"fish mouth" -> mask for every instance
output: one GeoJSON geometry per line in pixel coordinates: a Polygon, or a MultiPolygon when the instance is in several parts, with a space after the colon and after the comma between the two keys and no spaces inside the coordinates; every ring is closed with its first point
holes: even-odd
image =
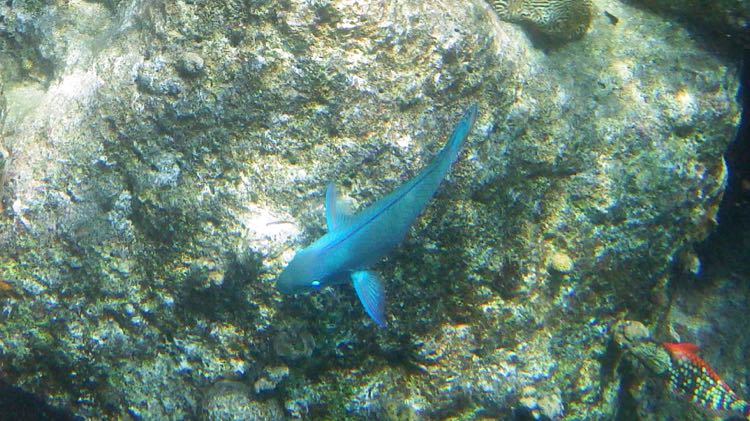
{"type": "Polygon", "coordinates": [[[276,286],[279,291],[285,294],[293,294],[307,291],[313,289],[311,285],[308,283],[297,280],[286,271],[283,271],[279,276],[276,282],[276,286]]]}
{"type": "Polygon", "coordinates": [[[285,294],[292,294],[296,292],[299,288],[295,286],[293,282],[280,276],[276,282],[276,286],[279,291],[285,294]]]}

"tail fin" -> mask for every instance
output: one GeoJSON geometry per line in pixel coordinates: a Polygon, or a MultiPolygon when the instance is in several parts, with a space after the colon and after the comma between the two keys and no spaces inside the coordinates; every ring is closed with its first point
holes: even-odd
{"type": "Polygon", "coordinates": [[[456,124],[452,133],[439,155],[434,161],[438,162],[444,159],[444,155],[448,155],[448,165],[452,164],[455,161],[462,146],[473,126],[478,114],[478,103],[472,103],[467,109],[459,122],[456,124]]]}

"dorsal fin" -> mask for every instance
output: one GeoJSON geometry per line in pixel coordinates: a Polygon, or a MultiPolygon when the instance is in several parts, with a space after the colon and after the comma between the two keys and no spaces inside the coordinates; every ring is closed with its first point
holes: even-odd
{"type": "Polygon", "coordinates": [[[349,204],[345,201],[338,198],[338,194],[334,183],[330,182],[327,187],[325,203],[326,207],[326,220],[329,233],[330,232],[345,225],[350,220],[352,213],[349,204]]]}
{"type": "Polygon", "coordinates": [[[699,351],[699,347],[692,343],[685,342],[677,343],[672,343],[666,342],[662,345],[670,351],[676,353],[696,353],[699,351]]]}

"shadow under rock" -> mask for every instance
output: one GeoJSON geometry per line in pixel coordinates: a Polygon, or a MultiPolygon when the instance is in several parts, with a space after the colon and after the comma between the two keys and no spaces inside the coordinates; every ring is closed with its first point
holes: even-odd
{"type": "Polygon", "coordinates": [[[729,146],[725,155],[729,176],[727,185],[718,213],[718,225],[705,241],[696,247],[703,267],[700,277],[702,281],[707,282],[719,276],[728,276],[732,278],[750,279],[750,228],[750,49],[744,51],[738,100],[741,104],[742,110],[741,120],[736,139],[729,146]]]}
{"type": "Polygon", "coordinates": [[[180,316],[184,318],[204,317],[209,320],[224,322],[237,321],[250,322],[256,317],[256,306],[249,300],[246,286],[250,283],[257,281],[261,268],[261,262],[255,256],[249,255],[244,257],[234,256],[228,259],[229,262],[221,283],[205,286],[207,273],[199,271],[189,276],[186,285],[177,302],[180,316]]]}
{"type": "Polygon", "coordinates": [[[50,406],[41,398],[33,394],[0,380],[0,421],[74,421],[83,420],[83,418],[78,417],[67,411],[50,406]]]}

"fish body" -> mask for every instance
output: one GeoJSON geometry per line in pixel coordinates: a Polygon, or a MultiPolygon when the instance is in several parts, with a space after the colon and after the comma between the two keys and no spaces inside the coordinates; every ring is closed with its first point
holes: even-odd
{"type": "Polygon", "coordinates": [[[376,274],[365,270],[378,262],[402,241],[409,228],[433,196],[458,154],[476,119],[478,106],[470,106],[455,127],[447,142],[432,162],[411,179],[390,193],[355,215],[339,200],[334,183],[329,184],[326,193],[326,217],[328,232],[306,248],[299,250],[277,279],[277,288],[283,293],[296,293],[317,289],[323,286],[339,284],[351,281],[366,311],[378,325],[385,326],[384,302],[385,296],[383,285],[376,274]]]}
{"type": "Polygon", "coordinates": [[[672,390],[685,397],[695,405],[709,412],[722,415],[740,415],[750,420],[750,404],[738,396],[701,357],[696,354],[699,348],[695,345],[690,343],[673,343],[665,342],[661,345],[666,349],[670,356],[672,364],[668,371],[668,381],[672,390]]]}

